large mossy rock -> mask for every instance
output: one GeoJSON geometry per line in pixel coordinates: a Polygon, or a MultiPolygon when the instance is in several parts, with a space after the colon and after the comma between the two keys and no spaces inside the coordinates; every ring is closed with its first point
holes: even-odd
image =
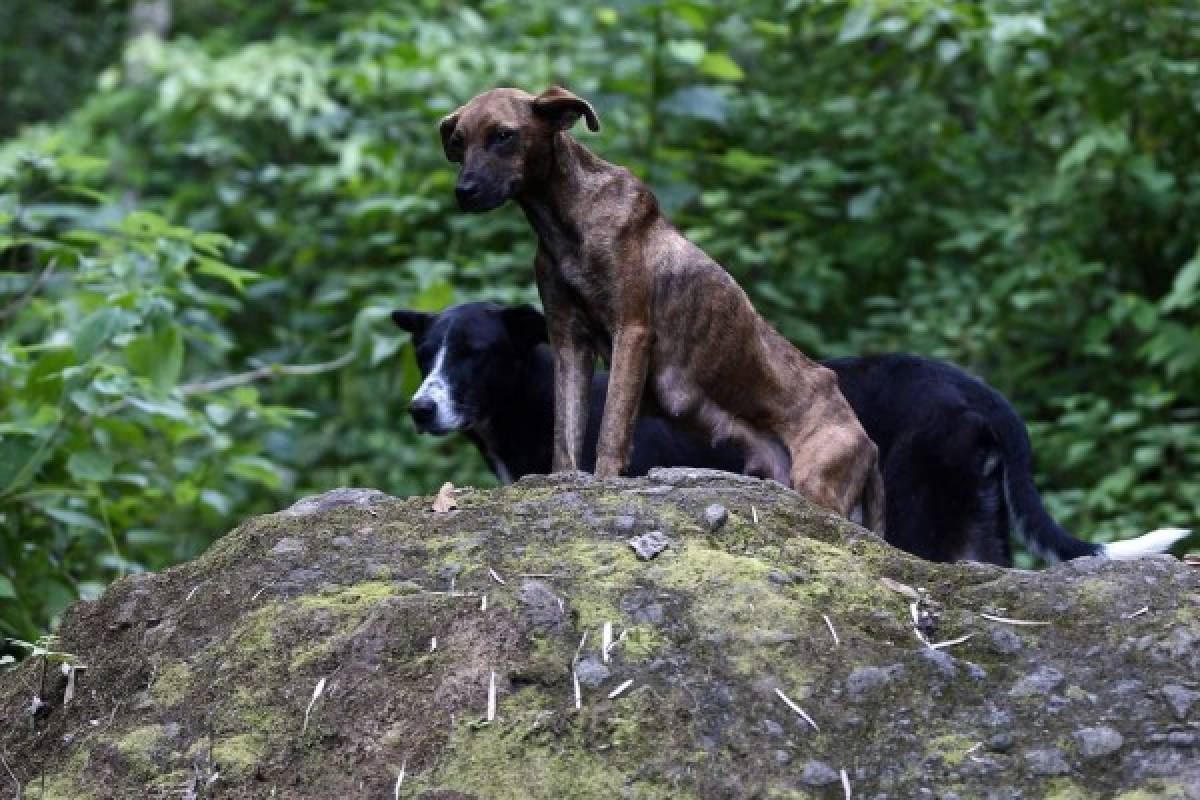
{"type": "Polygon", "coordinates": [[[76,605],[63,622],[60,648],[80,663],[72,702],[64,705],[65,677],[49,669],[40,713],[27,713],[42,678],[36,660],[0,679],[0,751],[14,775],[0,774],[0,795],[19,779],[29,798],[581,798],[841,798],[844,772],[855,798],[1200,798],[1200,574],[1169,557],[1119,564],[1088,559],[1035,574],[976,565],[934,565],[898,553],[858,527],[831,517],[775,484],[709,473],[661,470],[645,480],[595,482],[578,475],[524,481],[506,490],[458,492],[458,510],[433,514],[429,498],[394,499],[375,492],[342,489],[247,522],[190,565],[119,581],[99,601],[76,605]],[[626,540],[651,531],[663,532],[670,545],[650,561],[640,560],[626,540]],[[604,623],[611,623],[614,641],[607,663],[601,654],[604,623]],[[984,614],[1043,624],[1023,625],[988,619],[984,614]],[[494,674],[495,719],[486,720],[494,674]],[[581,708],[576,709],[573,674],[580,679],[581,708]]]}

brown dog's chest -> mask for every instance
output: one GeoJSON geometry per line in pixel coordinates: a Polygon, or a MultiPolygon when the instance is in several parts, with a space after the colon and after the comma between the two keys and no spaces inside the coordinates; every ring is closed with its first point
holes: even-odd
{"type": "Polygon", "coordinates": [[[607,359],[611,352],[613,333],[616,327],[617,317],[615,306],[614,278],[604,264],[577,255],[560,260],[548,259],[548,276],[556,285],[556,294],[571,306],[571,317],[584,327],[590,343],[607,359]]]}

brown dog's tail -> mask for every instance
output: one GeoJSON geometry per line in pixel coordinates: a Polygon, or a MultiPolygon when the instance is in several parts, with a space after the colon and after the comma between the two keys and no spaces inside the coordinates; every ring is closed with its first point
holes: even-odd
{"type": "Polygon", "coordinates": [[[871,467],[863,493],[864,526],[882,537],[885,533],[885,491],[881,471],[876,463],[871,467]]]}

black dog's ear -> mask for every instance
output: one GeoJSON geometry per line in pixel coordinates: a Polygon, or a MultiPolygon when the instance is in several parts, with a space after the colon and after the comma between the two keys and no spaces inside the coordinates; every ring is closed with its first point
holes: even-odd
{"type": "Polygon", "coordinates": [[[504,309],[501,313],[501,317],[510,337],[521,350],[529,350],[541,343],[548,342],[548,333],[544,315],[536,309],[528,305],[504,309]]]}
{"type": "Polygon", "coordinates": [[[555,86],[545,90],[533,100],[533,109],[536,114],[544,119],[558,131],[569,130],[582,115],[590,131],[596,132],[600,130],[599,120],[592,106],[586,101],[565,89],[555,86]]]}
{"type": "Polygon", "coordinates": [[[442,118],[439,123],[439,131],[444,152],[448,160],[452,162],[462,162],[464,155],[461,140],[455,139],[454,135],[462,108],[454,112],[442,118]]]}
{"type": "Polygon", "coordinates": [[[435,315],[424,312],[409,310],[393,310],[390,315],[392,320],[399,328],[408,332],[416,338],[421,338],[432,324],[435,315]]]}

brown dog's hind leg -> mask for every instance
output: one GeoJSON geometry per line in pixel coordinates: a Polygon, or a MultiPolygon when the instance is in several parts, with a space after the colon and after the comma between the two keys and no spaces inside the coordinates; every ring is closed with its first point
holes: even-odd
{"type": "Polygon", "coordinates": [[[863,442],[849,430],[826,427],[787,443],[792,460],[791,478],[792,488],[817,504],[849,520],[856,506],[863,502],[864,519],[868,513],[866,492],[869,474],[866,468],[876,463],[875,446],[868,440],[864,443],[872,449],[869,454],[863,452],[863,442]]]}
{"type": "Polygon", "coordinates": [[[864,517],[863,526],[882,537],[886,534],[886,493],[881,471],[877,463],[871,466],[868,476],[863,499],[864,517]]]}

